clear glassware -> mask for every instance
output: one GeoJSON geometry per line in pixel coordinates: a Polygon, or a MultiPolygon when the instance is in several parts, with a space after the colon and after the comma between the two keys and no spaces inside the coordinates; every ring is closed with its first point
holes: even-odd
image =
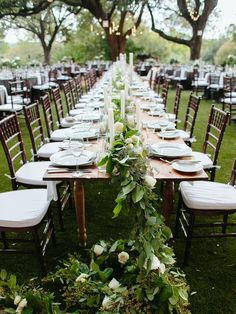
{"type": "Polygon", "coordinates": [[[79,171],[79,159],[81,156],[83,152],[84,148],[84,142],[82,138],[77,138],[70,142],[70,151],[72,155],[73,155],[75,159],[76,169],[72,174],[75,177],[79,177],[83,174],[79,171]]]}

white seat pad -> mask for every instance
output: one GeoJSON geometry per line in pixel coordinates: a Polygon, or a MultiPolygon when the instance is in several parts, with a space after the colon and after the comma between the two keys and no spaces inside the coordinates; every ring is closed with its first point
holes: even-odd
{"type": "Polygon", "coordinates": [[[180,191],[184,202],[188,208],[197,209],[210,209],[214,210],[221,209],[236,209],[236,190],[233,186],[225,184],[213,182],[205,181],[193,181],[189,182],[180,182],[180,191]]]}
{"type": "Polygon", "coordinates": [[[190,138],[189,133],[183,130],[178,130],[180,137],[185,141],[189,140],[190,138]]]}
{"type": "Polygon", "coordinates": [[[56,142],[54,143],[49,143],[45,144],[42,146],[40,148],[37,153],[38,157],[44,158],[48,158],[53,154],[59,151],[62,144],[62,142],[56,142]]]}
{"type": "Polygon", "coordinates": [[[0,227],[13,227],[20,228],[34,226],[38,224],[42,220],[46,213],[48,209],[50,203],[47,199],[47,189],[26,189],[28,190],[9,191],[11,192],[0,193],[0,227]]]}
{"type": "Polygon", "coordinates": [[[0,111],[4,111],[15,112],[23,110],[23,106],[21,105],[13,104],[13,107],[12,104],[3,104],[5,105],[0,105],[0,111]]]}
{"type": "Polygon", "coordinates": [[[62,141],[66,139],[68,137],[67,134],[68,131],[64,129],[59,129],[54,131],[53,131],[51,135],[51,140],[54,141],[62,141]]]}
{"type": "Polygon", "coordinates": [[[197,160],[201,160],[201,163],[204,169],[207,169],[212,167],[213,166],[213,162],[212,161],[208,156],[209,155],[199,152],[195,152],[193,151],[192,153],[193,159],[197,160]]]}
{"type": "Polygon", "coordinates": [[[29,162],[23,165],[15,174],[17,182],[24,184],[33,185],[43,186],[47,186],[47,181],[43,181],[43,177],[47,169],[51,163],[52,162],[46,161],[41,161],[37,162],[29,162]]]}
{"type": "Polygon", "coordinates": [[[236,98],[226,98],[222,99],[222,102],[226,104],[236,104],[236,98]]]}

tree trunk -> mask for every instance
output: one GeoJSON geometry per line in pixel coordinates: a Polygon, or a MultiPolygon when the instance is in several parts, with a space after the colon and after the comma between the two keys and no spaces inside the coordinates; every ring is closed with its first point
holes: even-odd
{"type": "Polygon", "coordinates": [[[191,41],[190,42],[190,60],[195,60],[200,58],[202,42],[202,36],[199,36],[196,34],[195,33],[191,41]]]}
{"type": "Polygon", "coordinates": [[[109,47],[111,54],[112,61],[116,61],[116,59],[119,55],[121,53],[125,53],[126,42],[127,42],[126,38],[123,36],[122,35],[118,36],[114,34],[107,34],[107,39],[109,47]]]}
{"type": "Polygon", "coordinates": [[[51,47],[47,46],[45,46],[43,47],[44,57],[44,64],[46,65],[50,65],[51,57],[51,47]]]}

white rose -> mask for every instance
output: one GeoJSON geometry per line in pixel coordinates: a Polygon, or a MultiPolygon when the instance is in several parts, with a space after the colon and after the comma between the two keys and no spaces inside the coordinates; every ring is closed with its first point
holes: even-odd
{"type": "Polygon", "coordinates": [[[134,135],[131,137],[133,144],[135,144],[139,143],[140,138],[136,135],[134,135]]]}
{"type": "Polygon", "coordinates": [[[18,305],[18,304],[21,300],[21,296],[17,295],[16,294],[14,301],[14,305],[18,305]]]}
{"type": "Polygon", "coordinates": [[[112,301],[110,297],[106,296],[105,296],[103,300],[102,305],[103,309],[108,310],[109,310],[112,304],[112,301]]]}
{"type": "Polygon", "coordinates": [[[110,282],[108,286],[109,286],[109,288],[113,289],[117,289],[120,285],[119,281],[117,281],[114,277],[110,282]]]}
{"type": "Polygon", "coordinates": [[[16,313],[19,314],[21,314],[24,308],[27,304],[27,300],[25,298],[23,299],[22,299],[18,305],[17,310],[16,308],[16,313]]]}
{"type": "Polygon", "coordinates": [[[95,246],[94,244],[94,249],[93,250],[96,255],[97,256],[101,255],[104,251],[104,247],[100,245],[96,244],[95,246]]]}
{"type": "Polygon", "coordinates": [[[122,252],[118,254],[118,259],[119,263],[124,264],[128,261],[129,257],[129,254],[126,252],[122,251],[122,252]]]}
{"type": "Polygon", "coordinates": [[[76,282],[85,282],[86,280],[89,276],[89,275],[85,273],[82,273],[76,278],[76,282]]]}
{"type": "Polygon", "coordinates": [[[133,144],[129,144],[126,146],[130,149],[133,149],[134,145],[133,144]]]}
{"type": "Polygon", "coordinates": [[[165,269],[165,264],[164,263],[160,263],[159,270],[159,271],[162,275],[164,273],[166,268],[165,269]]]}
{"type": "Polygon", "coordinates": [[[149,175],[146,175],[144,178],[145,182],[152,188],[154,188],[154,187],[156,183],[156,179],[153,177],[149,175]]]}
{"type": "Polygon", "coordinates": [[[157,256],[153,255],[151,263],[151,270],[154,270],[159,269],[161,263],[160,262],[160,261],[157,256]]]}
{"type": "Polygon", "coordinates": [[[127,138],[125,141],[126,144],[132,144],[132,138],[127,138]]]}
{"type": "Polygon", "coordinates": [[[123,132],[124,127],[123,123],[119,122],[116,122],[114,125],[114,129],[115,133],[119,133],[123,132]]]}

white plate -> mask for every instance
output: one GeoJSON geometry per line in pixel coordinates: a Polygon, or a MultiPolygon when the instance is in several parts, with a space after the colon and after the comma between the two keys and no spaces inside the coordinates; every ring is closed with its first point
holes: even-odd
{"type": "Polygon", "coordinates": [[[100,114],[98,113],[83,113],[85,114],[81,114],[79,117],[80,120],[87,121],[98,121],[100,118],[100,114]]]}
{"type": "MultiPolygon", "coordinates": [[[[88,131],[81,129],[81,124],[76,124],[72,127],[71,132],[71,136],[72,140],[73,138],[77,139],[76,138],[90,139],[97,138],[97,137],[99,134],[99,130],[97,129],[91,129],[88,131]],[[78,133],[77,131],[78,129],[78,133]]],[[[67,135],[67,139],[69,137],[68,133],[67,135]]]]}
{"type": "Polygon", "coordinates": [[[183,157],[187,156],[191,156],[191,148],[184,144],[174,143],[158,143],[160,144],[155,144],[151,145],[151,153],[155,156],[160,156],[172,158],[183,157]]]}
{"type": "Polygon", "coordinates": [[[179,131],[175,130],[171,131],[160,132],[159,135],[160,137],[166,139],[171,139],[178,138],[180,135],[179,131]]]}
{"type": "Polygon", "coordinates": [[[164,116],[165,115],[165,111],[163,110],[157,110],[153,109],[155,110],[150,110],[150,112],[148,114],[151,116],[164,116]]]}
{"type": "MultiPolygon", "coordinates": [[[[151,129],[161,130],[162,127],[164,127],[164,125],[160,125],[160,123],[154,121],[150,121],[146,123],[143,124],[146,125],[147,128],[153,128],[151,129]]],[[[166,130],[174,130],[175,128],[175,123],[169,122],[165,124],[166,130]]]]}
{"type": "Polygon", "coordinates": [[[173,169],[177,170],[178,171],[188,173],[201,171],[203,169],[203,165],[202,167],[201,163],[182,163],[177,161],[173,163],[172,164],[173,169]]]}
{"type": "MultiPolygon", "coordinates": [[[[50,160],[54,165],[63,166],[67,166],[67,167],[76,165],[76,161],[74,156],[68,151],[61,151],[52,155],[51,154],[50,160]]],[[[78,165],[88,165],[92,163],[96,157],[94,153],[89,151],[84,150],[82,154],[78,159],[78,165]]]]}

